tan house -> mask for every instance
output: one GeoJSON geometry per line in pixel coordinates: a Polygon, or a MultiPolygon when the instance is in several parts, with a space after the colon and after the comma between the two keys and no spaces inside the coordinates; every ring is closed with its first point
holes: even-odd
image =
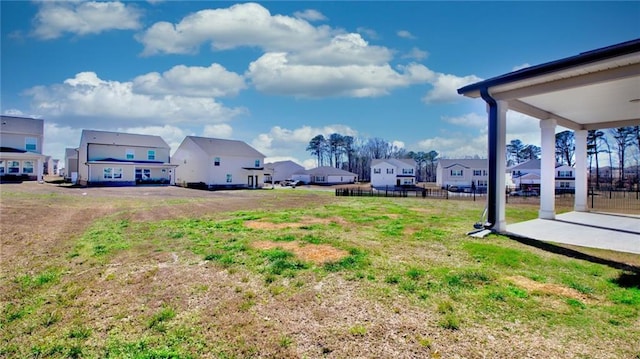
{"type": "Polygon", "coordinates": [[[192,136],[187,136],[180,145],[172,158],[172,163],[179,166],[176,170],[176,184],[181,186],[208,189],[245,188],[261,188],[264,181],[264,155],[243,141],[192,136]]]}
{"type": "Polygon", "coordinates": [[[130,186],[138,184],[174,184],[174,172],[177,165],[170,164],[170,147],[160,136],[89,130],[82,130],[80,145],[78,149],[78,183],[82,185],[95,186],[130,186]]]}
{"type": "Polygon", "coordinates": [[[33,180],[42,181],[44,164],[46,157],[43,153],[44,127],[44,120],[38,119],[9,116],[2,115],[0,123],[0,181],[10,181],[33,180]]]}
{"type": "Polygon", "coordinates": [[[77,182],[78,174],[78,148],[65,148],[64,171],[64,177],[65,181],[75,183],[77,182]]]}

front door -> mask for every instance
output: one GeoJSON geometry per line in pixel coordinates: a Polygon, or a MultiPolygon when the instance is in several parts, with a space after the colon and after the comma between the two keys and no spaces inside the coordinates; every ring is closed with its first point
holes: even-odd
{"type": "Polygon", "coordinates": [[[249,188],[253,188],[254,186],[254,178],[251,174],[249,177],[248,175],[248,181],[247,183],[249,188]]]}

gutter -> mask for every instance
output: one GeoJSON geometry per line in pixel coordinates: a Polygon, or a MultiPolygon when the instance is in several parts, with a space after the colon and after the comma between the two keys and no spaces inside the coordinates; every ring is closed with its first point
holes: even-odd
{"type": "Polygon", "coordinates": [[[484,228],[487,229],[492,229],[497,222],[497,203],[498,199],[496,171],[497,171],[497,151],[499,150],[496,145],[498,141],[498,123],[497,119],[498,111],[496,100],[490,95],[487,87],[481,87],[480,92],[481,96],[488,106],[489,107],[488,112],[489,116],[488,121],[488,179],[487,218],[484,228]]]}

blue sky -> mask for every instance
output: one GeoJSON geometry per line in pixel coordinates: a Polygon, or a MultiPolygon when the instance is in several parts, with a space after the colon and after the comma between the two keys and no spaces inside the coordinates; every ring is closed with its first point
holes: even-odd
{"type": "MultiPolygon", "coordinates": [[[[438,151],[443,157],[486,156],[486,119],[484,103],[457,95],[456,88],[530,65],[535,65],[640,37],[640,2],[295,2],[242,3],[193,1],[105,2],[51,2],[1,1],[1,113],[45,118],[45,153],[63,159],[65,147],[78,147],[81,129],[95,129],[160,135],[175,149],[187,134],[244,140],[273,160],[293,159],[309,168],[316,164],[304,148],[314,135],[337,133],[364,138],[379,137],[414,151],[438,151]]],[[[540,145],[537,121],[511,111],[508,115],[508,141],[515,138],[540,145]]]]}

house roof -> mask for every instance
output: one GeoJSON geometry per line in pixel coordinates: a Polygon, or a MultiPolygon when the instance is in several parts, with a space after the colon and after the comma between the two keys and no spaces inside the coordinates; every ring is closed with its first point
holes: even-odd
{"type": "Polygon", "coordinates": [[[168,144],[159,136],[152,135],[136,134],[104,131],[92,130],[82,130],[81,143],[130,146],[143,147],[170,148],[168,144]]]}
{"type": "Polygon", "coordinates": [[[191,140],[206,153],[210,155],[221,156],[234,156],[258,158],[267,157],[243,141],[235,140],[211,138],[192,136],[187,136],[187,138],[191,140]]]}
{"type": "Polygon", "coordinates": [[[296,174],[307,174],[317,176],[357,176],[357,174],[344,170],[336,168],[329,166],[323,166],[315,168],[294,173],[296,174]]]}
{"type": "Polygon", "coordinates": [[[417,162],[413,159],[400,159],[390,158],[388,159],[373,159],[372,162],[372,166],[374,166],[381,163],[388,163],[398,168],[403,167],[409,165],[407,166],[415,167],[417,162]]]}
{"type": "MultiPolygon", "coordinates": [[[[541,160],[539,159],[532,159],[525,162],[518,164],[515,165],[506,169],[510,172],[515,171],[521,170],[519,171],[526,170],[540,170],[541,168],[541,160]]],[[[562,164],[556,163],[555,168],[557,168],[565,166],[571,168],[573,168],[571,166],[567,166],[562,164]]]]}
{"type": "Polygon", "coordinates": [[[76,148],[65,148],[65,157],[70,158],[77,158],[78,154],[78,153],[76,148]]]}
{"type": "Polygon", "coordinates": [[[444,168],[448,168],[453,166],[457,164],[464,167],[469,168],[486,168],[488,165],[487,159],[440,159],[438,164],[444,168]]]}
{"type": "Polygon", "coordinates": [[[476,98],[481,97],[483,92],[496,100],[508,101],[508,108],[540,119],[555,119],[560,126],[575,130],[587,130],[636,125],[640,124],[640,93],[639,89],[640,75],[640,38],[583,53],[577,55],[508,73],[459,88],[458,93],[468,97],[476,98]]]}
{"type": "Polygon", "coordinates": [[[283,165],[293,165],[298,167],[301,169],[305,168],[304,167],[293,161],[289,160],[284,160],[286,161],[279,161],[267,163],[263,164],[266,169],[273,169],[283,165]]]}

